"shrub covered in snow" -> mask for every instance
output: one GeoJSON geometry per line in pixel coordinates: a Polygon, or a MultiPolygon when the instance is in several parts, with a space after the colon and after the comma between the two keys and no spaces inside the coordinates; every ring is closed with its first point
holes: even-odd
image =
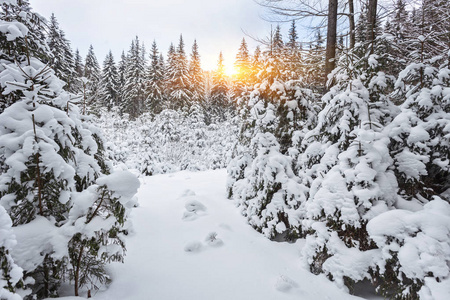
{"type": "Polygon", "coordinates": [[[450,297],[450,292],[448,288],[450,281],[450,204],[438,197],[424,205],[423,209],[415,212],[400,209],[394,210],[381,214],[370,221],[367,226],[367,230],[379,249],[380,254],[375,257],[376,269],[376,275],[380,276],[380,291],[387,297],[394,290],[398,299],[446,299],[450,297]]]}
{"type": "Polygon", "coordinates": [[[233,151],[233,158],[228,167],[229,178],[227,182],[228,198],[233,197],[252,226],[266,236],[273,239],[278,235],[283,234],[286,239],[297,239],[301,234],[302,207],[306,199],[307,190],[292,167],[298,155],[298,151],[293,150],[294,138],[305,133],[315,122],[315,108],[311,102],[314,98],[312,92],[302,87],[300,80],[285,80],[286,72],[284,64],[271,54],[267,52],[262,69],[257,76],[260,82],[254,86],[252,90],[242,93],[239,101],[241,105],[241,117],[243,121],[238,142],[233,151]]]}
{"type": "Polygon", "coordinates": [[[413,63],[407,66],[399,75],[396,85],[396,92],[395,96],[403,102],[401,113],[396,118],[385,130],[392,140],[391,149],[395,162],[397,176],[402,193],[408,199],[415,197],[428,199],[433,195],[443,193],[450,188],[450,70],[447,63],[438,57],[421,63],[413,63]]]}
{"type": "Polygon", "coordinates": [[[107,141],[106,152],[110,159],[115,163],[124,163],[130,168],[138,169],[141,174],[148,176],[182,170],[200,170],[224,168],[230,159],[230,152],[235,142],[237,135],[237,127],[235,119],[216,124],[207,125],[203,122],[204,118],[200,111],[196,110],[189,114],[171,110],[165,110],[154,116],[145,114],[133,121],[129,121],[121,117],[116,113],[104,112],[98,123],[103,130],[107,141]]]}
{"type": "Polygon", "coordinates": [[[16,265],[11,255],[11,251],[16,244],[16,239],[12,229],[12,223],[10,218],[5,209],[0,205],[0,299],[11,300],[19,300],[23,298],[15,293],[17,286],[22,282],[23,270],[16,265]]]}
{"type": "MultiPolygon", "coordinates": [[[[59,284],[73,279],[77,296],[81,287],[94,288],[108,278],[104,268],[106,262],[123,260],[125,245],[123,240],[129,226],[126,222],[129,210],[133,205],[133,199],[140,182],[128,172],[113,172],[103,155],[102,138],[98,128],[92,125],[89,117],[81,115],[76,103],[76,97],[63,90],[64,83],[56,77],[54,71],[26,49],[35,43],[20,45],[21,39],[35,37],[24,30],[11,39],[19,41],[8,45],[15,50],[7,53],[16,53],[15,62],[3,59],[0,68],[0,92],[9,99],[0,115],[0,195],[0,204],[10,216],[18,242],[7,256],[5,262],[14,262],[24,270],[26,284],[31,285],[33,296],[39,298],[57,296],[59,284]]],[[[30,19],[37,18],[30,12],[26,1],[14,8],[22,11],[21,18],[30,19]]],[[[16,268],[13,276],[8,284],[11,291],[18,278],[16,268]]],[[[8,57],[2,47],[0,57],[8,57]]]]}
{"type": "MultiPolygon", "coordinates": [[[[301,155],[299,176],[305,178],[310,188],[308,201],[305,206],[306,218],[303,223],[306,228],[310,228],[312,236],[308,238],[303,254],[304,259],[310,266],[311,271],[315,273],[326,273],[342,286],[350,282],[344,282],[346,277],[354,281],[360,281],[367,277],[371,262],[366,252],[376,248],[366,231],[366,224],[373,217],[390,209],[397,200],[395,175],[391,170],[392,160],[389,154],[389,139],[380,132],[388,120],[391,105],[386,99],[371,99],[370,86],[367,74],[359,74],[348,68],[341,68],[335,71],[336,84],[323,98],[326,105],[319,115],[317,127],[308,133],[304,138],[305,150],[301,155]],[[358,259],[356,263],[360,268],[347,269],[343,262],[348,255],[358,259]]],[[[371,82],[383,74],[374,73],[371,82]]]]}
{"type": "Polygon", "coordinates": [[[322,98],[323,107],[316,120],[312,114],[314,107],[304,100],[312,98],[303,90],[293,95],[289,93],[291,86],[276,76],[276,68],[270,70],[270,75],[240,97],[243,126],[228,169],[228,196],[235,199],[251,225],[271,239],[281,232],[307,235],[302,257],[305,264],[313,273],[324,273],[341,288],[352,288],[355,282],[368,279],[377,286],[380,293],[398,299],[446,299],[449,280],[448,271],[448,218],[443,217],[447,212],[449,189],[449,89],[448,61],[441,56],[426,63],[413,63],[400,73],[397,82],[391,73],[397,65],[389,54],[389,36],[381,36],[374,42],[374,53],[366,52],[363,43],[342,57],[329,79],[333,86],[322,98]],[[439,208],[443,211],[431,223],[430,218],[439,208]],[[402,106],[396,106],[390,101],[393,97],[402,106]],[[440,195],[444,200],[432,199],[432,195],[440,195]]]}

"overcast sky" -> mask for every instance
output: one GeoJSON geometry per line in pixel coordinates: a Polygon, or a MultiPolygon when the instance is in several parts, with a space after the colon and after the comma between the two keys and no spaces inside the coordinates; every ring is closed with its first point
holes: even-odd
{"type": "MultiPolygon", "coordinates": [[[[260,17],[266,12],[252,0],[30,0],[31,6],[35,11],[48,19],[53,12],[70,41],[74,50],[78,48],[84,58],[91,43],[94,47],[94,51],[101,64],[110,48],[117,62],[123,49],[128,50],[132,40],[137,34],[148,50],[155,39],[160,50],[165,56],[171,41],[176,45],[182,32],[186,47],[186,52],[190,54],[193,41],[197,39],[201,56],[203,69],[207,70],[215,68],[220,50],[223,51],[226,65],[232,65],[241,41],[245,35],[243,31],[261,38],[267,36],[270,31],[270,24],[260,17]]],[[[257,43],[246,37],[252,50],[257,43]]]]}

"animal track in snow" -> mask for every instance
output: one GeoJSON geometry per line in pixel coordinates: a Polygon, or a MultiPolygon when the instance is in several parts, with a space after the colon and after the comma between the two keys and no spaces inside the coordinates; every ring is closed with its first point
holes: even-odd
{"type": "Polygon", "coordinates": [[[185,253],[186,252],[197,253],[201,251],[203,247],[201,243],[202,242],[197,241],[193,241],[188,243],[187,243],[184,248],[185,253]]]}
{"type": "Polygon", "coordinates": [[[206,206],[205,206],[200,202],[196,200],[191,200],[186,202],[185,207],[188,212],[206,211],[206,206]]]}
{"type": "Polygon", "coordinates": [[[215,247],[219,247],[223,245],[223,241],[219,238],[217,238],[217,233],[215,232],[210,232],[205,239],[205,242],[210,246],[215,247]]]}
{"type": "Polygon", "coordinates": [[[186,189],[186,191],[185,189],[181,195],[181,197],[185,197],[194,196],[197,194],[195,192],[189,189],[186,189]]]}
{"type": "Polygon", "coordinates": [[[185,203],[185,207],[186,211],[183,214],[183,215],[182,219],[186,221],[191,221],[196,219],[200,216],[204,215],[206,211],[206,206],[204,205],[200,202],[196,200],[189,200],[185,203]]]}
{"type": "Polygon", "coordinates": [[[288,292],[292,289],[294,288],[298,288],[298,284],[288,277],[284,275],[280,275],[277,280],[275,287],[278,291],[283,292],[288,292]]]}

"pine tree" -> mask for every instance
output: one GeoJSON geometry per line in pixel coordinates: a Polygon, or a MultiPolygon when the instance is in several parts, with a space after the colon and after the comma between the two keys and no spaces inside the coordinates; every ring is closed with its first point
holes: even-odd
{"type": "MultiPolygon", "coordinates": [[[[392,167],[393,162],[389,152],[389,141],[383,131],[384,127],[391,122],[397,111],[388,96],[392,85],[392,78],[382,71],[389,63],[389,54],[384,51],[385,41],[381,38],[376,40],[373,54],[367,53],[362,57],[352,54],[342,57],[333,73],[335,85],[321,99],[326,105],[319,114],[317,126],[304,137],[302,153],[300,159],[299,176],[303,178],[309,189],[309,199],[305,206],[306,219],[314,221],[305,222],[314,233],[307,238],[307,243],[303,251],[305,260],[313,273],[326,273],[340,286],[346,285],[351,288],[353,283],[369,277],[373,274],[371,256],[376,246],[370,238],[366,228],[368,221],[377,214],[393,209],[394,205],[397,200],[397,182],[392,167]],[[339,273],[340,267],[335,268],[350,252],[359,256],[358,267],[350,276],[349,272],[339,273]]],[[[362,53],[357,47],[366,47],[356,45],[354,53],[362,53]]]]}
{"type": "Polygon", "coordinates": [[[312,87],[313,90],[319,92],[323,92],[323,78],[325,78],[324,68],[325,64],[324,53],[325,49],[323,46],[323,38],[319,29],[316,34],[316,39],[314,43],[315,44],[311,44],[309,50],[305,56],[305,80],[308,85],[312,87]]]}
{"type": "Polygon", "coordinates": [[[102,106],[110,110],[114,107],[118,106],[118,81],[119,77],[112,52],[110,50],[105,59],[103,65],[102,76],[100,84],[102,85],[102,90],[104,91],[103,96],[101,100],[102,106]]]}
{"type": "Polygon", "coordinates": [[[76,74],[77,77],[82,77],[84,74],[84,66],[83,64],[81,54],[80,56],[79,51],[78,48],[75,52],[74,65],[74,67],[76,74]]]}
{"type": "Polygon", "coordinates": [[[67,88],[69,91],[73,91],[73,83],[75,75],[75,63],[72,51],[70,47],[70,42],[65,38],[65,34],[59,27],[56,17],[52,13],[50,20],[48,38],[48,44],[50,51],[52,55],[51,63],[52,67],[55,71],[57,76],[62,79],[67,83],[67,88]]]}
{"type": "Polygon", "coordinates": [[[302,67],[302,59],[301,50],[297,41],[298,35],[296,29],[295,19],[293,20],[290,27],[289,32],[289,40],[286,44],[287,50],[287,57],[286,57],[289,74],[287,74],[288,79],[295,79],[303,72],[302,67]]]}
{"type": "Polygon", "coordinates": [[[281,28],[278,24],[271,38],[270,49],[273,55],[278,56],[279,56],[283,55],[282,51],[283,53],[284,44],[281,32],[281,28]]]}
{"type": "Polygon", "coordinates": [[[123,107],[124,95],[125,79],[125,75],[127,63],[127,58],[124,51],[122,51],[121,58],[118,64],[118,84],[117,88],[118,92],[118,105],[119,107],[123,107]]]}
{"type": "Polygon", "coordinates": [[[66,72],[67,76],[65,80],[67,84],[67,91],[71,92],[75,92],[76,90],[76,82],[75,84],[76,79],[75,64],[74,55],[72,49],[70,45],[70,41],[65,37],[65,34],[61,29],[60,34],[61,38],[63,42],[62,44],[63,48],[63,55],[65,63],[67,66],[67,70],[66,72]]]}
{"type": "Polygon", "coordinates": [[[1,299],[10,300],[19,300],[23,298],[15,293],[18,285],[23,285],[22,278],[23,270],[15,264],[11,254],[12,248],[17,244],[12,228],[12,223],[10,218],[5,209],[0,205],[0,281],[0,295],[1,299]]]}
{"type": "Polygon", "coordinates": [[[401,194],[407,199],[419,199],[423,202],[435,195],[439,195],[449,188],[448,180],[450,176],[449,155],[450,151],[447,134],[450,122],[449,116],[450,106],[446,98],[445,90],[450,82],[448,63],[448,59],[427,59],[409,64],[399,75],[396,85],[395,96],[399,102],[404,104],[401,107],[402,111],[390,125],[387,131],[392,140],[391,149],[395,162],[395,168],[401,194]]]}
{"type": "Polygon", "coordinates": [[[416,19],[419,22],[414,22],[417,28],[414,32],[421,49],[420,53],[425,56],[422,58],[429,58],[442,55],[448,56],[450,49],[450,4],[448,1],[440,0],[422,0],[421,6],[418,11],[416,19]]]}
{"type": "MultiPolygon", "coordinates": [[[[0,72],[4,70],[4,66],[17,62],[21,63],[28,58],[22,54],[29,52],[32,56],[40,58],[43,62],[49,62],[49,50],[44,33],[45,21],[42,17],[32,12],[28,1],[24,0],[19,2],[13,1],[1,2],[0,19],[6,22],[19,22],[21,25],[13,26],[8,29],[8,25],[2,27],[0,38],[0,72]]],[[[0,98],[0,113],[8,106],[18,99],[15,95],[3,95],[0,98]]]]}
{"type": "Polygon", "coordinates": [[[73,75],[74,77],[72,81],[72,91],[76,94],[81,93],[83,90],[83,83],[81,79],[84,75],[84,68],[81,55],[80,54],[78,49],[76,49],[74,56],[74,65],[73,70],[74,68],[74,73],[73,75]]]}
{"type": "Polygon", "coordinates": [[[195,39],[192,48],[191,58],[189,66],[189,73],[191,89],[190,91],[192,95],[192,104],[203,105],[205,100],[205,80],[202,68],[201,67],[200,55],[198,49],[198,45],[195,39]]]}
{"type": "Polygon", "coordinates": [[[249,83],[249,79],[251,70],[250,65],[251,65],[249,52],[247,44],[244,38],[243,38],[240,46],[237,53],[236,58],[234,65],[235,71],[236,69],[236,74],[233,79],[233,97],[239,97],[249,83]]]}
{"type": "Polygon", "coordinates": [[[100,99],[102,92],[100,81],[101,80],[100,67],[97,59],[94,52],[92,44],[90,46],[87,55],[85,59],[84,70],[84,77],[86,80],[84,84],[86,108],[83,109],[83,113],[91,113],[98,114],[102,104],[100,99]]]}
{"type": "Polygon", "coordinates": [[[157,114],[161,112],[163,106],[164,94],[164,61],[162,56],[160,56],[157,46],[155,41],[154,41],[151,48],[150,57],[150,63],[147,72],[147,86],[146,90],[147,94],[145,108],[152,114],[157,114]]]}
{"type": "Polygon", "coordinates": [[[180,36],[179,44],[175,50],[172,44],[168,54],[167,86],[168,90],[168,99],[169,107],[173,109],[187,109],[192,96],[190,90],[190,82],[188,64],[184,48],[184,42],[181,34],[180,36]]]}
{"type": "Polygon", "coordinates": [[[242,79],[248,76],[248,74],[250,67],[250,57],[248,47],[244,37],[243,39],[237,53],[235,63],[234,65],[236,70],[237,75],[242,79]]]}
{"type": "Polygon", "coordinates": [[[225,73],[225,68],[223,62],[224,62],[222,52],[220,52],[218,62],[217,68],[213,74],[211,92],[209,101],[208,106],[208,113],[211,117],[213,123],[221,122],[225,120],[227,111],[230,109],[230,104],[229,89],[225,73]]]}
{"type": "Polygon", "coordinates": [[[127,62],[125,74],[125,79],[124,94],[121,108],[123,113],[127,113],[131,119],[135,119],[144,111],[145,91],[145,71],[146,69],[144,56],[145,52],[137,36],[132,42],[127,57],[127,62]]]}
{"type": "Polygon", "coordinates": [[[249,84],[250,86],[254,84],[257,80],[257,76],[260,71],[262,67],[262,54],[261,50],[259,46],[257,46],[251,59],[251,71],[249,75],[249,84]]]}

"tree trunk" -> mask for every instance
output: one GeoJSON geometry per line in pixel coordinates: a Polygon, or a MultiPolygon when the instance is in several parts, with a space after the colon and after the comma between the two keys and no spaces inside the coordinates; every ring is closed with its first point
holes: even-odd
{"type": "Polygon", "coordinates": [[[326,54],[325,71],[325,85],[327,81],[327,77],[335,67],[335,56],[336,52],[337,34],[337,10],[338,0],[329,0],[329,9],[328,18],[327,37],[326,54]]]}
{"type": "Polygon", "coordinates": [[[377,4],[377,0],[368,0],[368,9],[367,14],[368,14],[367,18],[368,22],[367,35],[367,40],[370,44],[371,49],[370,53],[372,54],[374,51],[374,41],[376,36],[375,32],[376,26],[377,4]]]}
{"type": "Polygon", "coordinates": [[[74,281],[75,287],[74,285],[74,290],[75,296],[79,296],[79,277],[80,273],[81,263],[83,252],[84,245],[83,245],[81,241],[81,246],[80,248],[79,255],[76,268],[74,281]]]}
{"type": "Polygon", "coordinates": [[[354,1],[352,0],[348,0],[349,8],[349,26],[350,34],[349,32],[350,40],[350,49],[353,49],[355,44],[355,25],[354,6],[354,1]]]}

